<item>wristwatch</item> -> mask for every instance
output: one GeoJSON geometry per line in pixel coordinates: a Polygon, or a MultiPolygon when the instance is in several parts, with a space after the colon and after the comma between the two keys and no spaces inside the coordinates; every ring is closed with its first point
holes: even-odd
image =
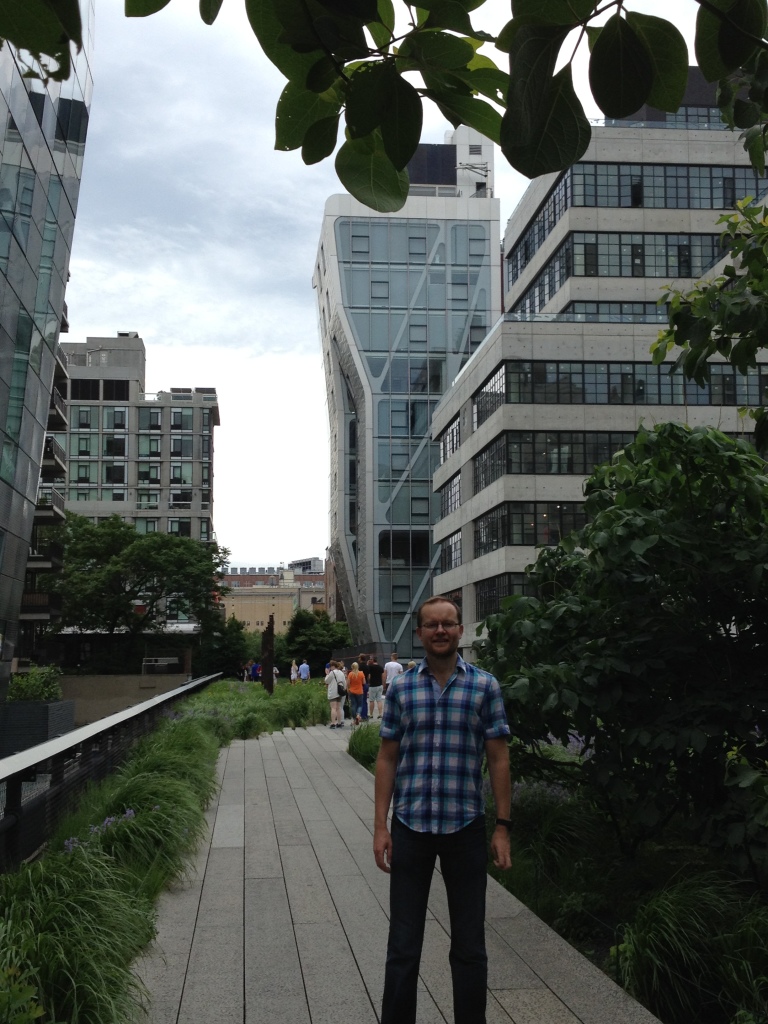
{"type": "Polygon", "coordinates": [[[505,827],[509,830],[511,830],[513,824],[511,820],[502,818],[501,817],[497,817],[495,822],[498,827],[500,825],[505,827]]]}

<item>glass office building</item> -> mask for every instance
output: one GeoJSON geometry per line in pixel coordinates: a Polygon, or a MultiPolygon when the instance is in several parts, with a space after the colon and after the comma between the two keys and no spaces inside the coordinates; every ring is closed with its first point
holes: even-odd
{"type": "MultiPolygon", "coordinates": [[[[67,82],[57,83],[22,77],[24,70],[6,44],[0,50],[0,639],[0,692],[10,673],[18,634],[18,621],[37,496],[46,430],[63,419],[64,402],[53,390],[54,373],[65,364],[57,342],[65,317],[65,291],[80,183],[92,88],[89,58],[93,38],[94,0],[82,0],[84,50],[73,56],[73,70],[67,82]]],[[[46,498],[52,504],[61,497],[53,488],[46,498]]]]}
{"type": "Polygon", "coordinates": [[[430,436],[432,410],[500,314],[499,205],[493,197],[493,146],[470,128],[453,131],[444,145],[422,145],[410,167],[411,193],[403,209],[395,214],[376,214],[348,196],[333,196],[327,203],[314,280],[318,300],[331,429],[330,556],[345,615],[356,647],[384,653],[396,648],[403,656],[420,649],[413,630],[413,611],[431,592],[431,579],[439,556],[432,537],[432,524],[439,516],[439,501],[432,492],[432,474],[439,457],[430,436]]]}

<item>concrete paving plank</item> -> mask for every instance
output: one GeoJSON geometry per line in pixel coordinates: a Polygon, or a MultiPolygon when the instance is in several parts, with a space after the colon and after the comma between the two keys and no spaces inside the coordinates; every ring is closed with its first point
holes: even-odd
{"type": "Polygon", "coordinates": [[[242,798],[238,803],[220,802],[218,808],[211,842],[211,846],[215,848],[237,847],[242,848],[244,844],[244,805],[242,798]]]}

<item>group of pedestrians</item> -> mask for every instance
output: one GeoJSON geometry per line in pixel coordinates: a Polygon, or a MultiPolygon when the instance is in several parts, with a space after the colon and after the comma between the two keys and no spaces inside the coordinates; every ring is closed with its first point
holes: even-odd
{"type": "MultiPolygon", "coordinates": [[[[405,671],[396,652],[392,652],[389,661],[382,666],[374,655],[359,654],[348,670],[343,661],[330,661],[326,667],[325,681],[331,712],[330,728],[344,728],[344,705],[348,696],[352,721],[357,724],[382,718],[387,690],[394,679],[405,671]]],[[[415,662],[410,661],[407,668],[415,667],[415,662]]]]}

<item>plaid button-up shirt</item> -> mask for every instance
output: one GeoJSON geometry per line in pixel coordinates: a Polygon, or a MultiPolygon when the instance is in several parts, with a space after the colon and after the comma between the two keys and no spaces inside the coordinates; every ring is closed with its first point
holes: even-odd
{"type": "Polygon", "coordinates": [[[458,831],[484,812],[482,765],[486,740],[510,734],[498,681],[493,676],[465,662],[459,655],[455,672],[443,690],[430,673],[426,659],[419,665],[396,677],[387,692],[380,731],[381,738],[398,741],[400,745],[395,783],[393,809],[397,817],[408,827],[417,832],[450,833],[458,831]]]}

